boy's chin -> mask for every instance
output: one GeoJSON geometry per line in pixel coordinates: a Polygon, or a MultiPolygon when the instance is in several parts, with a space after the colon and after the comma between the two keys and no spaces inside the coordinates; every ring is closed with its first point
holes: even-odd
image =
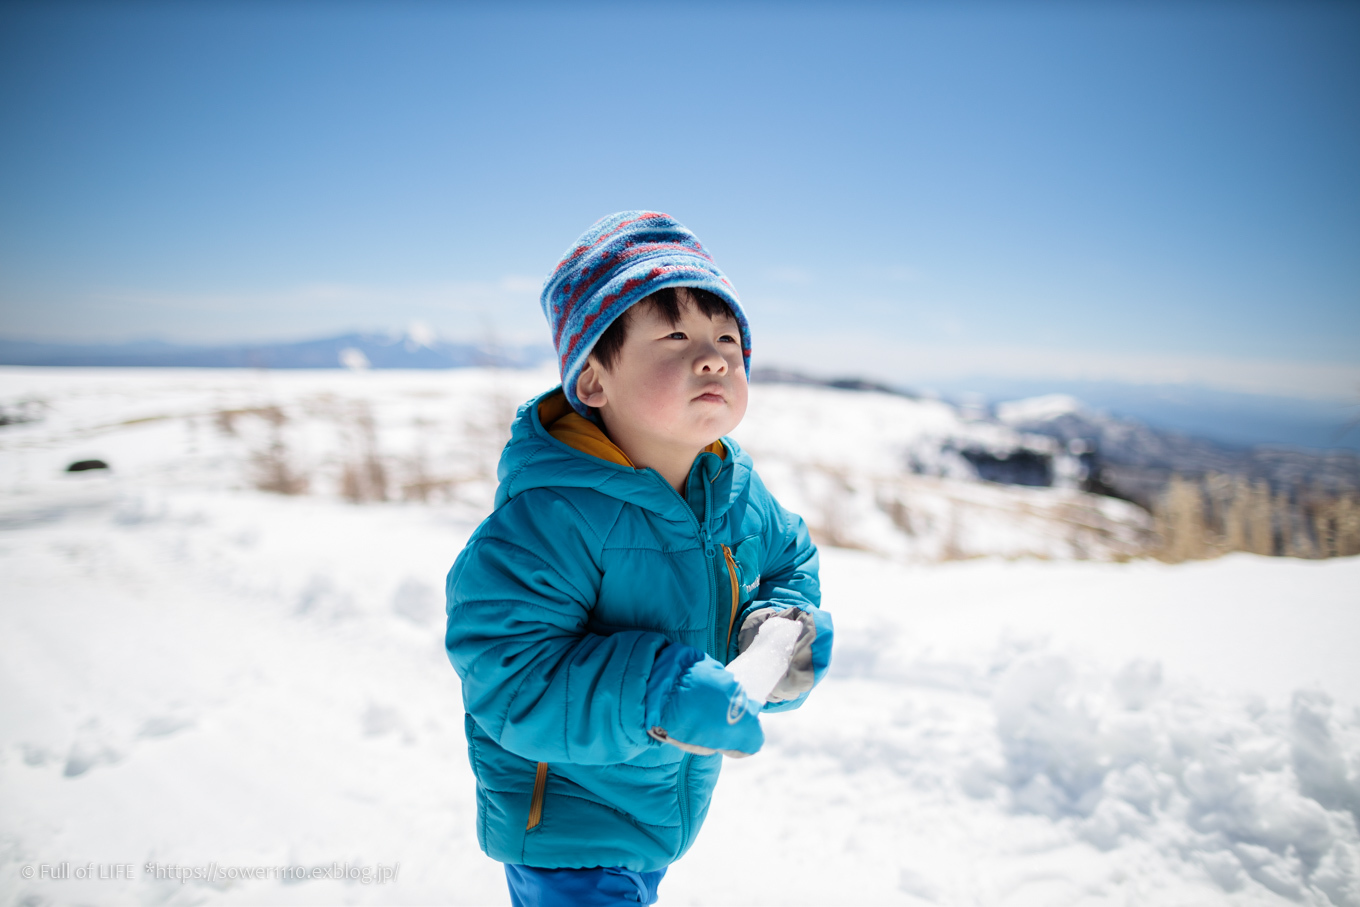
{"type": "Polygon", "coordinates": [[[707,431],[690,433],[681,439],[676,439],[677,445],[701,451],[722,438],[728,432],[722,431],[705,430],[707,431]]]}
{"type": "Polygon", "coordinates": [[[698,420],[687,433],[690,440],[697,442],[700,447],[707,446],[727,434],[740,422],[731,418],[729,414],[723,414],[724,418],[713,418],[698,420]]]}

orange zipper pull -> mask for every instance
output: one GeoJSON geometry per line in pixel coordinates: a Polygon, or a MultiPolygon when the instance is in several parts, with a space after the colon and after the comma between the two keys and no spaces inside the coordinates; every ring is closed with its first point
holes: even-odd
{"type": "Polygon", "coordinates": [[[730,639],[739,608],[739,585],[735,560],[730,548],[725,543],[722,547],[731,583],[731,612],[724,651],[724,659],[730,647],[730,639]]]}

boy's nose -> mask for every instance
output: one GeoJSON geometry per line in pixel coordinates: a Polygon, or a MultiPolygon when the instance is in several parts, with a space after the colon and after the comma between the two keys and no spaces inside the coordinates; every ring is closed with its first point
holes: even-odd
{"type": "Polygon", "coordinates": [[[709,373],[724,374],[727,370],[728,365],[726,360],[715,347],[710,347],[701,354],[696,360],[696,370],[700,373],[709,373]]]}

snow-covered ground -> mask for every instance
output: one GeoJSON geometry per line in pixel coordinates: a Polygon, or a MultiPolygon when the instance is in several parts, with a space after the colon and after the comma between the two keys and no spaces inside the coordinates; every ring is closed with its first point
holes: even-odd
{"type": "MultiPolygon", "coordinates": [[[[43,397],[43,421],[0,428],[0,848],[0,901],[11,904],[508,903],[500,868],[477,850],[457,678],[442,652],[442,577],[483,511],[499,413],[544,384],[542,373],[276,374],[17,370],[0,371],[0,398],[43,397]],[[184,869],[296,866],[396,872],[391,881],[153,879],[147,864],[184,869]],[[349,504],[340,493],[373,444],[381,444],[389,496],[408,500],[349,504]],[[311,493],[288,497],[252,488],[277,441],[311,493]],[[107,458],[115,470],[62,474],[68,461],[107,458]],[[97,878],[41,878],[42,867],[63,865],[97,878]],[[97,879],[127,863],[132,879],[97,879]],[[368,441],[358,400],[376,424],[368,441]]],[[[1360,593],[1360,562],[1272,559],[1241,555],[1192,564],[988,558],[932,564],[907,556],[825,547],[821,575],[839,633],[833,671],[802,711],[766,718],[767,746],[756,758],[728,763],[708,820],[694,847],[662,883],[662,904],[1360,904],[1360,593]]],[[[762,438],[758,393],[746,444],[777,467],[807,456],[762,438]]],[[[816,391],[837,414],[810,412],[829,423],[868,396],[816,391]]],[[[840,461],[829,444],[820,461],[846,473],[879,474],[888,466],[840,461]]]]}
{"type": "MultiPolygon", "coordinates": [[[[483,513],[491,504],[497,458],[518,403],[555,383],[554,371],[475,370],[399,372],[0,368],[0,408],[40,420],[7,426],[0,440],[0,490],[20,501],[77,459],[106,459],[121,478],[183,488],[271,488],[314,495],[457,502],[483,513]]],[[[790,507],[803,514],[820,540],[904,559],[929,562],[987,555],[1117,559],[1139,554],[1148,544],[1151,519],[1133,504],[1075,491],[1077,461],[1048,438],[1021,434],[998,422],[977,419],[944,402],[805,386],[755,385],[747,418],[733,434],[758,460],[765,483],[790,507]],[[975,480],[962,451],[997,453],[1028,451],[1053,456],[1055,487],[1000,486],[975,480]]]]}

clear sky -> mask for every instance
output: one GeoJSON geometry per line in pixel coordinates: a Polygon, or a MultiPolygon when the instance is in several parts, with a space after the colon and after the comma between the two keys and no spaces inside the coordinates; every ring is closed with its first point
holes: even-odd
{"type": "Polygon", "coordinates": [[[756,362],[919,382],[961,374],[1197,383],[1226,389],[1341,398],[1360,396],[1360,5],[1335,3],[499,4],[4,4],[0,8],[0,337],[106,342],[147,337],[206,342],[314,337],[354,328],[398,329],[418,320],[451,337],[545,340],[536,291],[562,251],[595,218],[627,207],[666,210],[694,229],[735,283],[752,317],[756,362]]]}

